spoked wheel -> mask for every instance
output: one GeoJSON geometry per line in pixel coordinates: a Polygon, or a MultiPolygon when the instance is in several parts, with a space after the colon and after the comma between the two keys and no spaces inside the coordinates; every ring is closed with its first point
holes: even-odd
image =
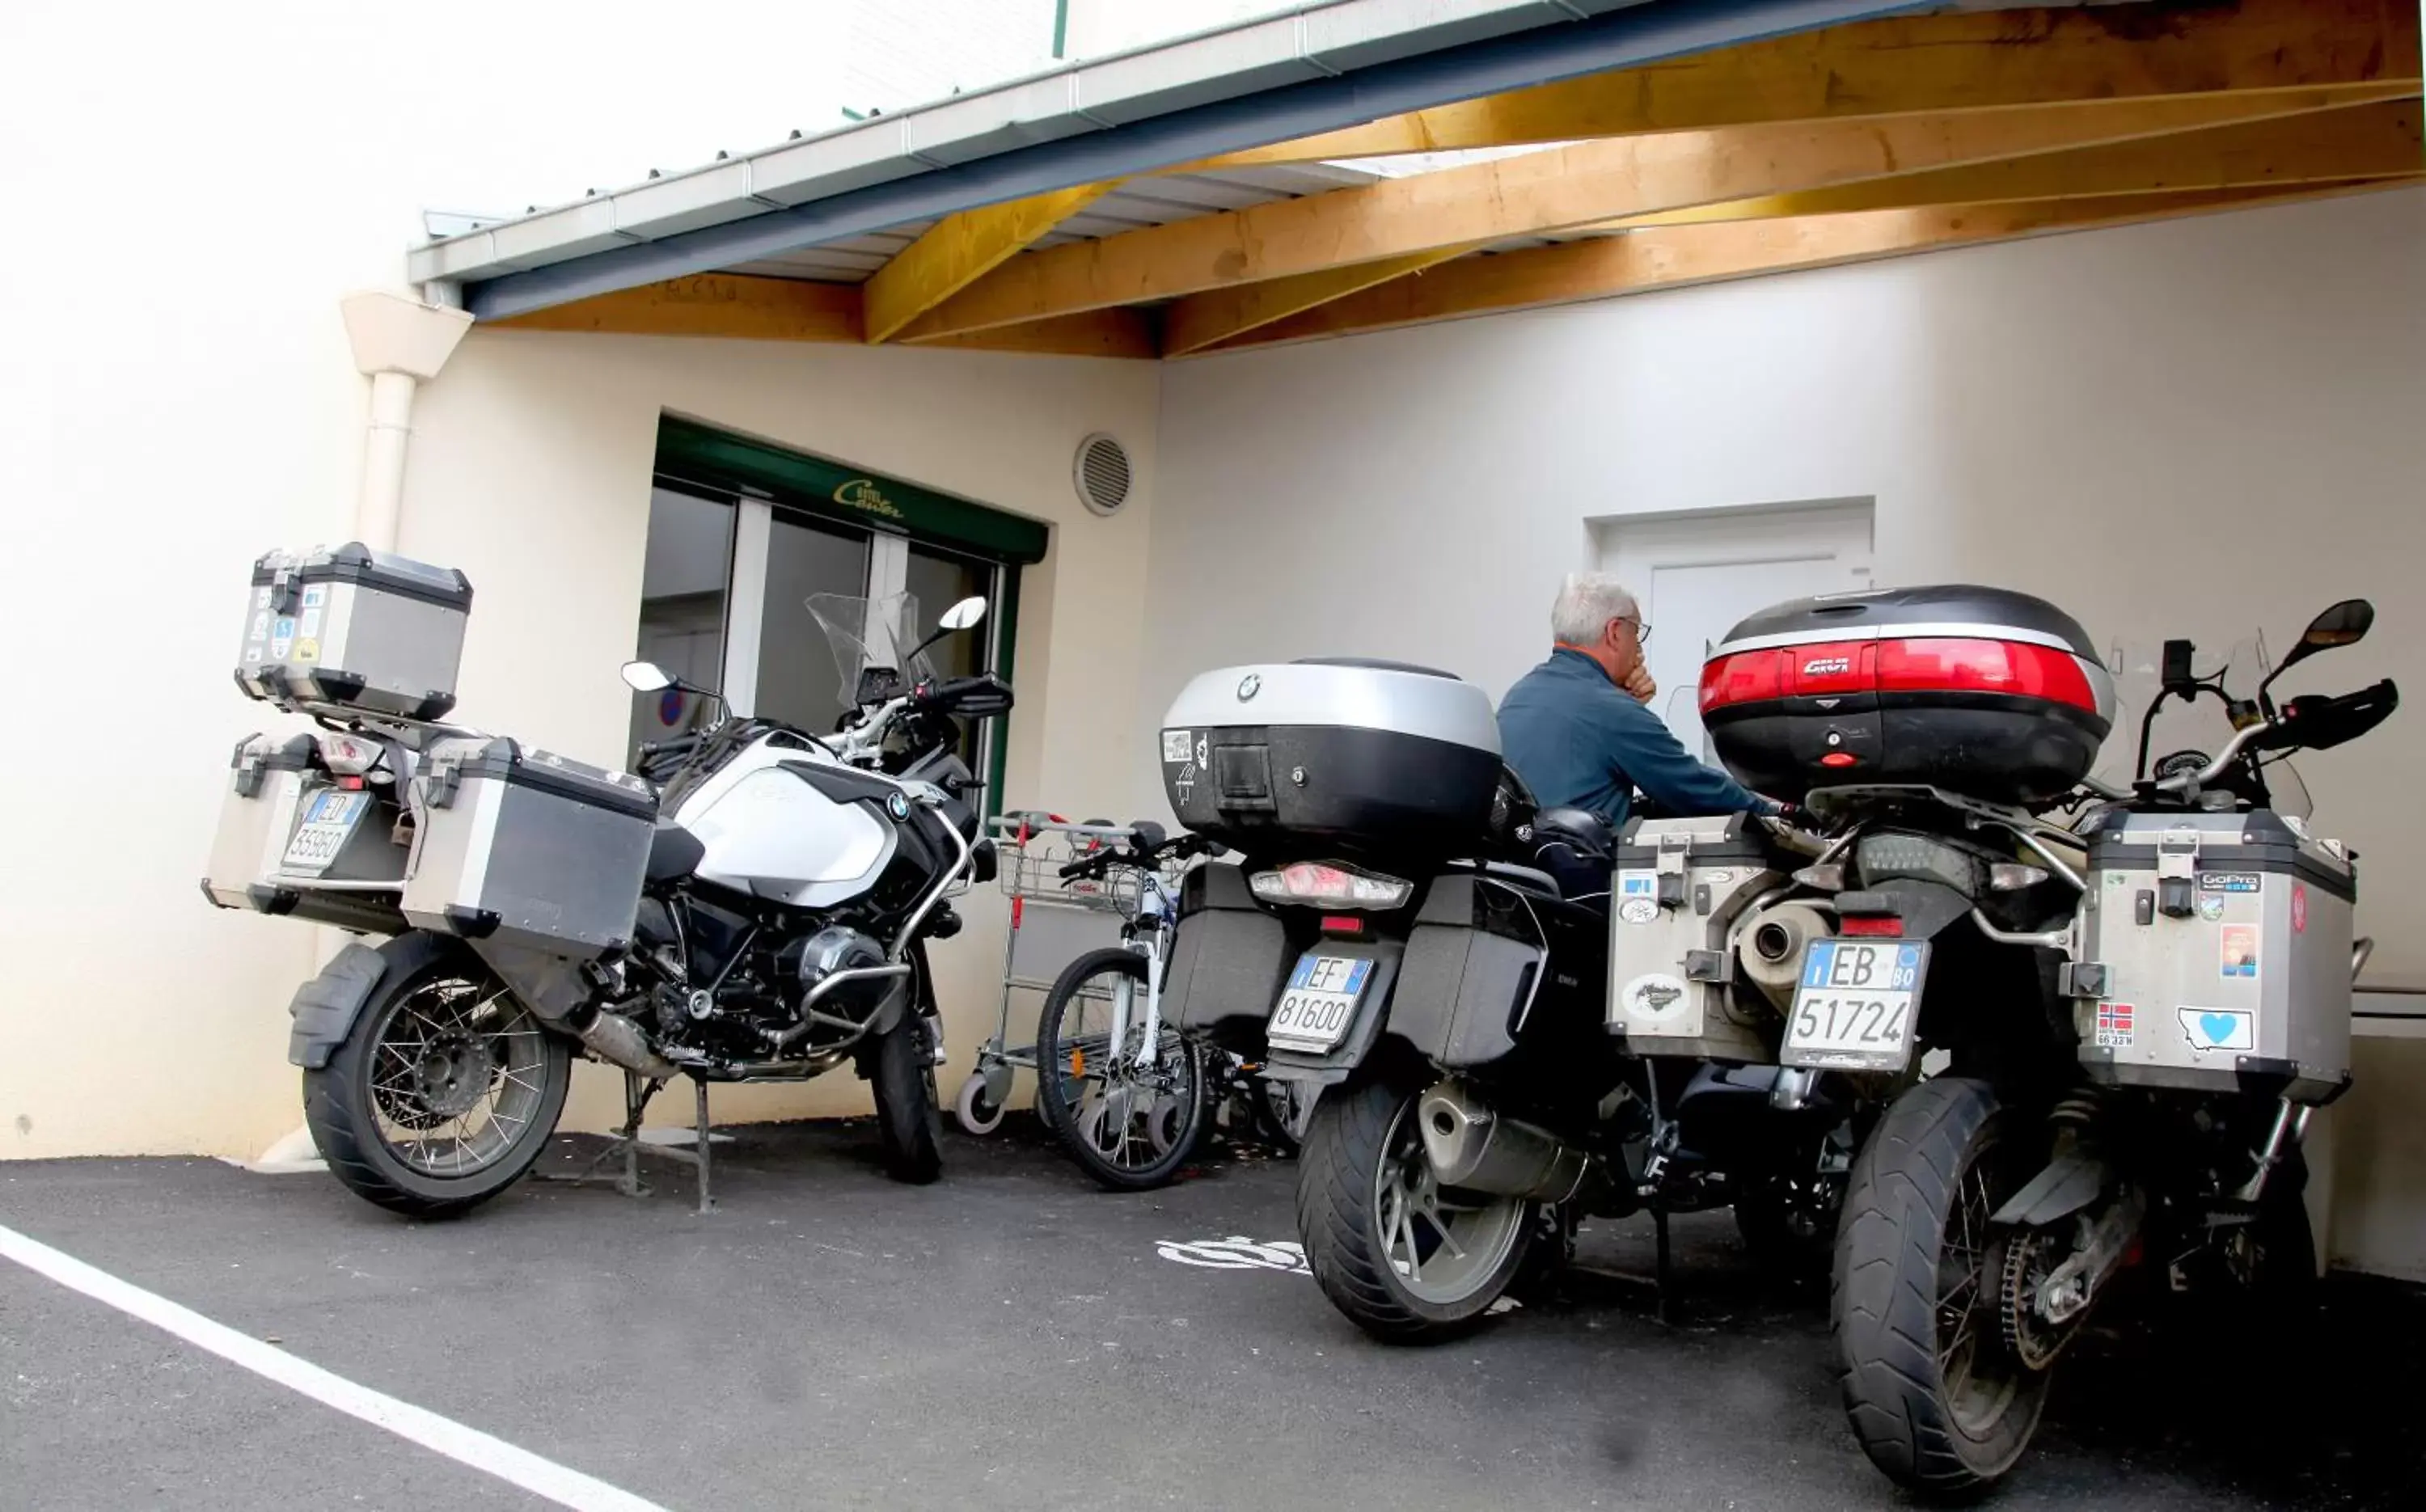
{"type": "Polygon", "coordinates": [[[1037,1043],[1041,1112],[1074,1160],[1100,1183],[1114,1190],[1145,1190],[1168,1184],[1193,1152],[1205,1119],[1206,1075],[1202,1053],[1168,1023],[1159,1026],[1146,1059],[1146,960],[1135,952],[1112,947],[1081,957],[1065,970],[1049,993],[1042,1014],[1037,1043]]]}
{"type": "Polygon", "coordinates": [[[2006,1328],[2008,1271],[2032,1263],[1987,1222],[2029,1173],[2007,1138],[1996,1091],[1983,1082],[1942,1076],[1909,1089],[1890,1107],[1853,1166],[1837,1246],[1832,1306],[1845,1402],[1855,1433],[1874,1465],[1902,1486],[1944,1494],[1975,1490],[2005,1474],[2026,1448],[2043,1409],[2049,1377],[2042,1368],[2055,1353],[2006,1328]]]}
{"type": "Polygon", "coordinates": [[[1300,1157],[1297,1221],[1310,1269],[1333,1304],[1366,1331],[1383,1341],[1415,1343],[1449,1337],[1473,1326],[1507,1289],[1524,1261],[1534,1229],[1532,1202],[1443,1188],[1434,1174],[1415,1117],[1419,1089],[1377,1078],[1329,1090],[1316,1105],[1300,1157]]]}
{"type": "Polygon", "coordinates": [[[325,1069],[303,1073],[306,1121],[332,1173],[358,1195],[392,1210],[421,1217],[450,1216],[485,1200],[524,1175],[544,1147],[563,1108],[573,1054],[568,1040],[550,1032],[474,956],[450,941],[416,931],[380,946],[388,967],[325,1069]]]}

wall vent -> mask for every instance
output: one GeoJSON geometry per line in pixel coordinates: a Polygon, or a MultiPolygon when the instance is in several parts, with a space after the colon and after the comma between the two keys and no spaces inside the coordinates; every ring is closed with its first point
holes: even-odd
{"type": "Polygon", "coordinates": [[[1089,435],[1078,447],[1074,465],[1074,481],[1078,495],[1089,508],[1099,515],[1109,516],[1117,512],[1131,492],[1133,475],[1128,454],[1117,440],[1102,432],[1089,435]]]}

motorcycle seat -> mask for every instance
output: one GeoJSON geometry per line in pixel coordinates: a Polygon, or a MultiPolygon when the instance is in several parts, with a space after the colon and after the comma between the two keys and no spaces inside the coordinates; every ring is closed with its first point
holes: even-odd
{"type": "Polygon", "coordinates": [[[1538,812],[1532,819],[1533,855],[1536,864],[1556,878],[1561,896],[1571,901],[1597,900],[1597,908],[1606,910],[1614,854],[1613,839],[1609,826],[1596,814],[1574,808],[1554,808],[1538,812]]]}
{"type": "Polygon", "coordinates": [[[697,837],[674,821],[659,818],[653,832],[644,876],[650,884],[671,881],[691,875],[704,858],[704,846],[697,837]]]}
{"type": "Polygon", "coordinates": [[[1576,808],[1552,808],[1537,812],[1532,821],[1536,845],[1566,844],[1577,857],[1606,861],[1613,857],[1613,838],[1609,827],[1596,814],[1576,808]]]}

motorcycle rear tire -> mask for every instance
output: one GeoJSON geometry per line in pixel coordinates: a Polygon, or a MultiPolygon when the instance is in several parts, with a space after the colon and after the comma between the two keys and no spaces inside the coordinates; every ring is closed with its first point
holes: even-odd
{"type": "Polygon", "coordinates": [[[536,1104],[524,1126],[494,1158],[463,1174],[445,1177],[412,1168],[380,1134],[372,1073],[381,1032],[405,1000],[449,978],[495,985],[485,967],[455,940],[415,930],[387,941],[378,948],[388,966],[323,1069],[304,1070],[302,1087],[306,1123],[332,1174],[357,1195],[390,1211],[423,1220],[460,1216],[520,1180],[542,1152],[559,1118],[569,1086],[573,1049],[562,1036],[543,1031],[540,1041],[536,1104]]]}
{"type": "MultiPolygon", "coordinates": [[[[1310,1269],[1332,1304],[1367,1333],[1385,1343],[1426,1343],[1454,1338],[1478,1327],[1493,1304],[1508,1292],[1523,1266],[1538,1228],[1536,1204],[1513,1198],[1493,1198],[1479,1209],[1496,1240],[1455,1283],[1454,1295],[1419,1295],[1390,1254],[1395,1236],[1384,1229],[1382,1190],[1406,1157],[1419,1088],[1384,1077],[1372,1077],[1326,1090],[1316,1104],[1301,1150],[1296,1219],[1310,1269]]],[[[1412,1158],[1424,1160],[1419,1138],[1412,1158]]]]}
{"type": "Polygon", "coordinates": [[[1938,1496],[1981,1491],[2011,1470],[2027,1447],[2044,1408],[2050,1375],[2030,1370],[2006,1353],[1997,1314],[1963,1314],[1974,1328],[1968,1357],[1938,1338],[1949,1290],[1941,1273],[1949,1231],[1973,1235],[1975,1282],[1991,1298],[2001,1296],[2002,1244],[1987,1235],[1985,1220],[2028,1174],[2010,1155],[2002,1106],[1994,1088],[1983,1081],[1945,1075],[1906,1090],[1889,1107],[1854,1163],[1838,1231],[1832,1292],[1832,1318],[1847,1414],[1864,1451],[1877,1468],[1903,1488],[1938,1496]]]}
{"type": "Polygon", "coordinates": [[[894,1180],[909,1184],[930,1184],[941,1177],[941,1115],[932,1057],[923,1014],[914,1010],[902,1012],[899,1020],[878,1042],[870,1080],[885,1169],[894,1180]]]}

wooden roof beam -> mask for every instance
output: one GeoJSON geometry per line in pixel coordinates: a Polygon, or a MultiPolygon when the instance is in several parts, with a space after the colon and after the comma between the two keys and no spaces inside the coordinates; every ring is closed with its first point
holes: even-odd
{"type": "Polygon", "coordinates": [[[1303,275],[1664,211],[2292,114],[2337,104],[2337,94],[2314,90],[2098,103],[1848,122],[1798,122],[1590,142],[1173,222],[1015,257],[898,331],[900,340],[917,340],[1303,275]]]}
{"type": "Polygon", "coordinates": [[[716,273],[706,273],[644,285],[535,311],[489,323],[500,329],[733,339],[856,343],[862,339],[861,289],[856,285],[716,273]]]}
{"type": "Polygon", "coordinates": [[[885,342],[911,322],[990,271],[1118,186],[1114,182],[1088,185],[951,214],[930,228],[879,268],[866,281],[865,300],[865,340],[885,342]]]}
{"type": "Polygon", "coordinates": [[[2119,225],[2426,182],[2414,177],[2350,185],[2232,189],[1981,206],[1936,206],[1784,219],[1648,228],[1619,235],[1453,262],[1265,326],[1213,350],[1226,350],[1363,333],[1406,326],[1839,265],[2057,232],[2119,225]]]}
{"type": "Polygon", "coordinates": [[[2256,188],[2402,175],[2426,168],[2426,134],[2421,134],[2421,104],[2411,97],[2302,116],[1779,195],[1717,203],[1611,222],[1609,229],[1838,214],[1933,204],[1972,204],[2210,189],[2256,188]]]}
{"type": "Polygon", "coordinates": [[[2420,81],[2419,12],[2408,0],[2243,0],[2196,8],[2144,5],[1964,12],[1884,19],[1787,36],[1403,115],[1299,140],[1227,154],[1190,167],[1189,171],[1219,171],[1221,168],[1553,142],[1755,123],[1993,108],[2066,101],[2420,81]]]}
{"type": "MultiPolygon", "coordinates": [[[[712,273],[653,283],[492,322],[497,329],[715,339],[855,344],[862,342],[862,285],[712,273]]],[[[1111,309],[1025,325],[1004,327],[934,343],[938,346],[1039,354],[1153,359],[1160,355],[1156,320],[1142,311],[1111,309]]]]}

